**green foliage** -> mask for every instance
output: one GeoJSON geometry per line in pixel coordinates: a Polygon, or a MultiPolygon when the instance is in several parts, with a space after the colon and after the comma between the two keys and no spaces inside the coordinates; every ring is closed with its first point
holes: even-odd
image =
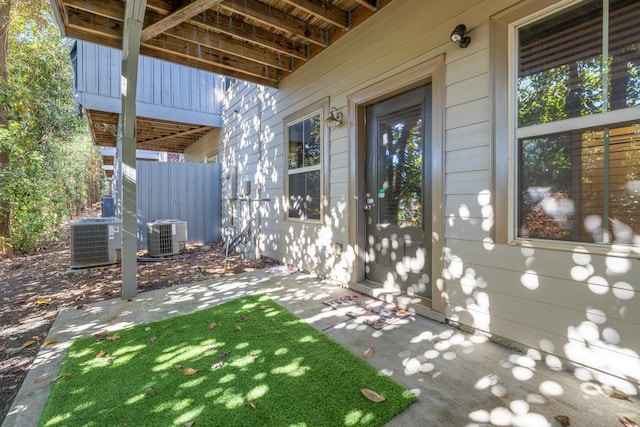
{"type": "Polygon", "coordinates": [[[56,238],[54,231],[62,222],[81,210],[89,200],[90,185],[95,187],[100,184],[97,176],[98,156],[92,145],[82,119],[74,112],[72,86],[73,73],[69,57],[71,42],[60,38],[56,27],[48,16],[40,10],[16,7],[12,12],[8,51],[8,78],[0,84],[0,100],[7,109],[8,126],[0,129],[0,150],[9,153],[9,162],[0,171],[0,199],[9,201],[11,224],[10,245],[18,252],[31,251],[49,243],[56,238]]]}

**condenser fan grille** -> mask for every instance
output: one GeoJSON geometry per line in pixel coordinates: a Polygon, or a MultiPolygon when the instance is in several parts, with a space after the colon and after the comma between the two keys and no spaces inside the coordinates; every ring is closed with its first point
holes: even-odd
{"type": "Polygon", "coordinates": [[[173,254],[173,249],[172,224],[155,224],[157,237],[152,239],[152,243],[157,247],[153,248],[153,253],[166,254],[173,254]]]}
{"type": "Polygon", "coordinates": [[[109,219],[100,219],[88,220],[79,220],[71,226],[71,261],[72,267],[87,267],[92,266],[105,265],[118,262],[118,254],[116,250],[121,248],[120,241],[120,223],[109,219]]]}

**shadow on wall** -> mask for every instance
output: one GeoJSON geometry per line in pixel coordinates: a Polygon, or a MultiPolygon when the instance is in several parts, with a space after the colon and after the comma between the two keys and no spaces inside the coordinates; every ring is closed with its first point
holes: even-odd
{"type": "MultiPolygon", "coordinates": [[[[453,239],[448,234],[444,252],[446,285],[442,292],[447,305],[446,317],[456,324],[470,326],[491,335],[506,337],[531,349],[521,358],[509,362],[514,375],[525,380],[535,374],[535,365],[544,364],[552,369],[572,368],[576,377],[583,382],[585,395],[605,385],[629,395],[637,395],[640,382],[640,361],[638,336],[632,332],[639,327],[638,290],[630,278],[639,274],[637,260],[625,257],[636,256],[629,245],[613,245],[616,253],[604,254],[594,253],[589,244],[575,246],[572,252],[536,248],[524,241],[520,246],[497,244],[491,237],[495,227],[492,191],[486,190],[476,194],[474,206],[461,204],[445,219],[448,231],[459,227],[480,230],[487,238],[474,240],[453,239]]],[[[237,211],[226,195],[231,194],[231,183],[227,181],[223,196],[228,218],[233,213],[240,222],[252,221],[257,231],[256,247],[260,253],[347,284],[357,256],[354,248],[346,245],[340,251],[333,246],[347,221],[347,196],[323,200],[326,214],[323,226],[286,221],[285,172],[286,150],[280,113],[270,89],[237,83],[225,98],[225,132],[223,138],[223,173],[237,170],[237,183],[248,179],[255,185],[255,198],[269,200],[259,204],[251,218],[237,211]]],[[[570,216],[565,208],[572,204],[565,198],[564,203],[551,204],[541,211],[544,222],[550,227],[562,227],[570,216]]],[[[630,229],[636,242],[640,239],[637,225],[612,222],[612,233],[624,231],[628,242],[630,229]]],[[[478,379],[479,388],[500,389],[493,378],[478,379]]],[[[548,397],[561,392],[551,383],[545,386],[548,397]]],[[[407,260],[398,260],[396,270],[401,272],[407,260]]]]}

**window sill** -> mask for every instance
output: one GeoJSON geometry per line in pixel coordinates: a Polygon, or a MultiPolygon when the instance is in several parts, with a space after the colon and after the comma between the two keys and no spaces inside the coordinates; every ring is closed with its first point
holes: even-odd
{"type": "Polygon", "coordinates": [[[511,240],[509,243],[510,246],[518,246],[524,248],[553,250],[565,252],[584,253],[596,255],[609,256],[624,258],[636,258],[640,259],[640,246],[636,245],[626,245],[604,244],[586,243],[550,241],[539,239],[527,239],[517,238],[511,240]]]}

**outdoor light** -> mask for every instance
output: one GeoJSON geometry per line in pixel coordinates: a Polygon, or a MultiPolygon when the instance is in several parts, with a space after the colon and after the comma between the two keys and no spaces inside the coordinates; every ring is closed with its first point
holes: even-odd
{"type": "Polygon", "coordinates": [[[332,107],[330,111],[330,115],[326,118],[326,124],[330,127],[335,127],[341,125],[343,117],[342,113],[338,111],[336,107],[332,107]]]}
{"type": "Polygon", "coordinates": [[[463,24],[458,24],[450,35],[450,40],[458,45],[462,48],[467,48],[471,41],[470,37],[465,35],[466,30],[466,26],[463,24]]]}

